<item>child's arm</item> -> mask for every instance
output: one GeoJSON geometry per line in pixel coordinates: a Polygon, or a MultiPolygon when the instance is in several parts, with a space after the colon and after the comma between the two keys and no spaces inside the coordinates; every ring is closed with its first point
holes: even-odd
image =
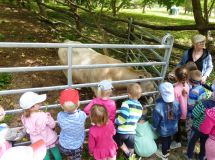
{"type": "Polygon", "coordinates": [[[206,92],[203,86],[202,89],[199,90],[198,101],[203,100],[201,99],[206,99],[206,92]]]}
{"type": "Polygon", "coordinates": [[[205,109],[202,103],[202,101],[201,101],[197,103],[192,111],[192,114],[195,119],[198,119],[203,113],[204,115],[204,111],[205,109]]]}
{"type": "Polygon", "coordinates": [[[152,115],[153,121],[152,126],[154,130],[157,130],[158,126],[159,127],[161,119],[161,117],[159,113],[156,108],[156,106],[153,110],[153,114],[152,115]]]}
{"type": "Polygon", "coordinates": [[[91,133],[91,129],[89,132],[88,145],[89,153],[92,157],[94,151],[95,145],[95,140],[92,134],[91,133]]]}
{"type": "Polygon", "coordinates": [[[55,120],[53,118],[50,113],[47,112],[46,115],[47,113],[47,124],[50,128],[54,128],[56,124],[55,120]]]}
{"type": "Polygon", "coordinates": [[[95,103],[94,102],[95,99],[94,99],[87,105],[86,105],[83,111],[88,115],[90,114],[90,111],[92,107],[95,103]]]}
{"type": "Polygon", "coordinates": [[[116,104],[114,100],[113,105],[110,115],[110,119],[113,123],[115,121],[116,113],[116,104]]]}
{"type": "Polygon", "coordinates": [[[125,102],[123,102],[121,107],[120,112],[118,116],[115,121],[116,125],[120,125],[124,124],[129,116],[129,107],[127,103],[125,102]]]}
{"type": "Polygon", "coordinates": [[[35,124],[36,129],[39,133],[42,129],[43,131],[46,127],[47,126],[51,127],[49,128],[54,128],[55,126],[55,122],[53,118],[51,117],[50,113],[46,113],[42,112],[37,119],[37,120],[35,124]]]}

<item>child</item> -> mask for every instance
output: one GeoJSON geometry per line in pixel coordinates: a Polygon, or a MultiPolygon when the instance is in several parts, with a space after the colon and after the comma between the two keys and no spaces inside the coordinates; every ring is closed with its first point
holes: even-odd
{"type": "Polygon", "coordinates": [[[181,115],[178,126],[178,131],[175,136],[177,144],[172,148],[176,148],[181,147],[181,127],[184,126],[185,128],[185,122],[187,115],[187,103],[189,91],[189,86],[187,82],[188,74],[186,69],[182,67],[180,67],[175,70],[175,74],[177,82],[174,87],[174,90],[175,100],[179,102],[181,111],[181,115]]]}
{"type": "Polygon", "coordinates": [[[60,150],[64,155],[68,156],[68,159],[73,160],[81,160],[81,157],[83,148],[82,146],[84,142],[85,136],[85,121],[87,117],[85,113],[82,111],[78,109],[80,103],[79,102],[79,95],[78,91],[70,88],[63,90],[60,94],[60,102],[61,106],[64,111],[59,112],[57,118],[57,120],[61,129],[61,131],[59,137],[59,146],[60,150]]]}
{"type": "Polygon", "coordinates": [[[214,150],[215,146],[215,107],[214,107],[210,109],[207,109],[206,112],[206,117],[204,121],[203,122],[200,127],[200,131],[205,134],[209,134],[209,138],[207,140],[205,145],[206,155],[207,160],[214,160],[215,158],[215,154],[214,150]]]}
{"type": "Polygon", "coordinates": [[[157,146],[154,140],[156,137],[155,133],[153,132],[150,124],[147,120],[146,114],[147,110],[145,108],[141,117],[137,124],[135,139],[135,153],[136,153],[141,157],[149,157],[157,151],[157,146]]]}
{"type": "Polygon", "coordinates": [[[117,132],[114,138],[119,148],[120,147],[122,149],[126,157],[128,158],[133,156],[134,148],[134,139],[136,132],[136,127],[137,123],[140,118],[142,114],[142,110],[143,108],[141,104],[138,100],[141,96],[142,90],[139,84],[135,83],[128,85],[128,86],[127,90],[129,99],[123,102],[121,106],[119,114],[116,119],[115,122],[115,123],[117,126],[117,132]]]}
{"type": "MultiPolygon", "coordinates": [[[[7,124],[3,123],[1,124],[0,125],[0,160],[2,156],[5,151],[11,147],[11,145],[5,138],[6,133],[7,135],[7,128],[8,128],[7,124]]],[[[2,106],[0,106],[0,121],[3,121],[5,116],[5,114],[4,110],[2,106]]]]}
{"type": "Polygon", "coordinates": [[[159,133],[162,146],[162,152],[161,154],[159,150],[156,154],[163,160],[168,160],[169,152],[171,141],[171,136],[172,136],[177,132],[178,128],[178,122],[180,118],[181,114],[179,103],[175,101],[174,94],[174,89],[172,84],[168,82],[165,82],[160,84],[159,88],[161,96],[161,97],[156,100],[155,108],[154,108],[152,117],[153,121],[153,129],[159,133]]]}
{"type": "Polygon", "coordinates": [[[103,106],[107,109],[110,121],[111,120],[114,124],[116,113],[116,106],[115,101],[111,100],[110,97],[112,93],[112,89],[113,87],[110,81],[106,80],[101,81],[98,85],[98,97],[94,98],[84,109],[84,111],[88,116],[90,113],[90,111],[93,105],[95,104],[99,104],[103,106]]]}
{"type": "Polygon", "coordinates": [[[44,160],[50,160],[50,154],[52,154],[55,160],[62,160],[61,155],[57,146],[57,139],[58,141],[57,133],[53,130],[56,124],[50,113],[46,112],[46,113],[39,110],[41,106],[40,107],[40,103],[44,102],[46,99],[46,94],[40,95],[36,93],[32,92],[25,92],[20,98],[20,106],[23,110],[24,108],[24,113],[21,118],[23,124],[26,130],[26,131],[30,136],[31,143],[33,143],[41,139],[46,142],[45,143],[47,148],[48,149],[44,160]]]}
{"type": "Polygon", "coordinates": [[[3,155],[1,159],[2,160],[43,160],[46,154],[46,145],[44,141],[43,140],[39,140],[29,146],[19,146],[13,147],[7,150],[3,155]]]}
{"type": "Polygon", "coordinates": [[[97,160],[116,160],[116,156],[117,152],[116,153],[117,147],[117,146],[114,140],[113,139],[113,135],[115,135],[116,131],[112,122],[113,121],[108,120],[108,113],[105,107],[100,105],[93,105],[92,109],[91,110],[90,116],[91,122],[96,125],[90,126],[88,143],[89,151],[90,155],[93,155],[94,159],[97,160]]]}
{"type": "Polygon", "coordinates": [[[187,137],[188,141],[189,141],[191,134],[191,129],[193,120],[192,113],[194,107],[200,100],[205,99],[206,99],[206,93],[205,89],[201,84],[202,76],[200,71],[198,70],[194,70],[190,72],[190,78],[189,80],[191,89],[190,87],[190,89],[188,99],[188,105],[187,118],[186,125],[187,137]]]}
{"type": "Polygon", "coordinates": [[[188,142],[187,155],[188,159],[192,159],[193,158],[193,154],[196,142],[200,139],[200,147],[199,160],[203,160],[205,155],[205,143],[208,137],[208,136],[200,132],[200,124],[204,121],[205,117],[205,113],[206,109],[209,109],[215,106],[215,90],[214,90],[212,95],[210,99],[203,99],[198,102],[195,106],[192,112],[193,118],[193,122],[192,127],[190,140],[188,142]]]}

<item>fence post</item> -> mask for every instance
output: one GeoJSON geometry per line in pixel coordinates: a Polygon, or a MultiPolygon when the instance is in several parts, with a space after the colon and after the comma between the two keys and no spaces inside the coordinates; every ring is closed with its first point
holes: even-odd
{"type": "Polygon", "coordinates": [[[172,46],[170,48],[166,48],[165,51],[164,57],[163,58],[163,62],[166,62],[164,66],[163,66],[161,71],[161,75],[163,78],[162,82],[165,78],[165,74],[166,75],[169,64],[169,61],[172,50],[173,45],[174,41],[174,39],[172,35],[168,33],[163,37],[161,44],[166,45],[164,44],[172,46]]]}
{"type": "Polygon", "coordinates": [[[70,87],[72,86],[72,47],[68,47],[68,54],[67,52],[68,56],[67,55],[68,60],[67,58],[68,64],[68,69],[67,78],[67,82],[70,87]]]}

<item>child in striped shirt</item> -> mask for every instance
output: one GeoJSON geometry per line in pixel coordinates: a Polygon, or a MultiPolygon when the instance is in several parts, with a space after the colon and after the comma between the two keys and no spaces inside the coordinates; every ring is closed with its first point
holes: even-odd
{"type": "Polygon", "coordinates": [[[142,90],[139,84],[135,83],[136,84],[130,84],[127,89],[128,95],[128,100],[124,101],[121,106],[119,114],[116,119],[115,122],[115,123],[117,126],[117,132],[114,138],[118,146],[118,147],[122,149],[127,159],[133,155],[134,149],[134,138],[136,133],[135,128],[136,130],[137,123],[140,118],[141,117],[143,108],[141,104],[138,100],[141,96],[142,90]]]}

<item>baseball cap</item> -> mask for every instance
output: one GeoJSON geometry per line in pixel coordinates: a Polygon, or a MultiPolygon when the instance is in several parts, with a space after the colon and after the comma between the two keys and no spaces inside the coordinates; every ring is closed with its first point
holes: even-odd
{"type": "Polygon", "coordinates": [[[60,93],[60,104],[63,106],[65,102],[71,102],[75,104],[77,104],[79,101],[79,94],[77,90],[69,88],[68,88],[64,90],[60,93]]]}
{"type": "Polygon", "coordinates": [[[26,92],[23,94],[22,95],[20,98],[19,103],[20,103],[20,107],[23,109],[28,109],[35,105],[35,104],[40,103],[46,100],[47,96],[46,94],[39,95],[39,94],[32,92],[28,91],[30,92],[26,92]]]}
{"type": "Polygon", "coordinates": [[[101,80],[103,81],[99,82],[98,86],[100,89],[106,91],[104,90],[109,90],[113,88],[113,87],[110,81],[108,80],[101,80]]]}
{"type": "Polygon", "coordinates": [[[161,96],[165,102],[169,103],[174,101],[174,89],[172,84],[168,82],[163,82],[165,83],[161,83],[159,87],[160,92],[161,96]]]}
{"type": "Polygon", "coordinates": [[[29,146],[21,146],[13,147],[5,151],[6,152],[2,155],[1,160],[16,160],[14,159],[21,160],[43,160],[46,154],[46,146],[44,141],[43,140],[39,140],[29,146]]]}

